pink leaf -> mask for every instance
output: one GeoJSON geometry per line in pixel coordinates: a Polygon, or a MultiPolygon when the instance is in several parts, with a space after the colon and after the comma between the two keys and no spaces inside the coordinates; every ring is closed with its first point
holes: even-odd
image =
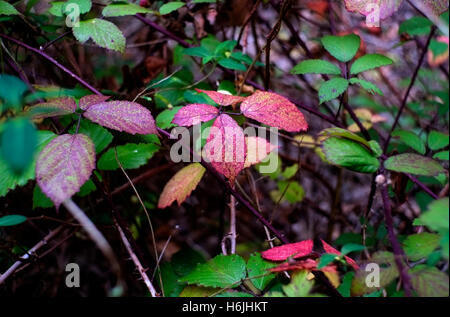
{"type": "Polygon", "coordinates": [[[74,113],[76,110],[76,103],[74,99],[70,97],[64,97],[62,98],[58,98],[52,99],[46,102],[40,103],[30,107],[29,111],[32,113],[32,118],[35,119],[51,117],[64,115],[74,113]]]}
{"type": "Polygon", "coordinates": [[[196,187],[200,181],[206,169],[199,163],[193,163],[188,165],[180,170],[167,182],[159,199],[158,208],[164,208],[169,206],[176,200],[180,206],[196,187]]]}
{"type": "Polygon", "coordinates": [[[206,143],[204,147],[204,158],[220,173],[229,179],[230,183],[233,183],[235,178],[244,167],[245,160],[246,146],[245,137],[242,128],[229,116],[225,114],[221,114],[215,121],[211,129],[206,143]]]}
{"type": "Polygon", "coordinates": [[[361,14],[374,21],[370,20],[370,23],[376,23],[389,17],[398,10],[403,0],[345,0],[345,5],[347,10],[351,12],[356,12],[361,14]]]}
{"type": "Polygon", "coordinates": [[[93,95],[89,95],[82,97],[79,101],[79,105],[80,109],[85,110],[86,110],[91,106],[98,103],[103,102],[110,98],[111,97],[103,95],[99,95],[91,94],[93,95]]]}
{"type": "Polygon", "coordinates": [[[79,191],[80,187],[89,179],[92,171],[95,167],[95,148],[93,143],[88,136],[81,134],[69,135],[71,134],[64,134],[51,141],[39,154],[36,165],[36,174],[37,182],[42,190],[53,202],[57,208],[64,201],[79,191]]]}
{"type": "Polygon", "coordinates": [[[226,106],[230,105],[234,105],[241,102],[246,98],[244,97],[238,96],[234,96],[230,94],[222,93],[216,91],[206,90],[196,89],[197,92],[204,93],[207,95],[215,102],[219,105],[226,106]]]}
{"type": "Polygon", "coordinates": [[[173,118],[172,122],[180,126],[190,126],[195,125],[201,122],[205,122],[214,119],[218,115],[219,111],[216,107],[206,104],[189,104],[179,110],[173,118]]]}
{"type": "MultiPolygon", "coordinates": [[[[321,240],[324,249],[326,253],[337,254],[335,255],[340,255],[341,253],[330,245],[325,242],[326,241],[321,240]]],[[[346,256],[344,256],[345,259],[348,264],[352,266],[355,270],[358,270],[359,268],[358,264],[352,259],[350,257],[346,256]]]]}
{"type": "Polygon", "coordinates": [[[278,146],[273,145],[263,138],[254,136],[246,137],[247,151],[245,163],[244,168],[246,168],[250,166],[258,163],[262,161],[270,152],[274,150],[278,146]]]}
{"type": "Polygon", "coordinates": [[[307,240],[299,242],[288,244],[272,248],[261,253],[262,257],[267,260],[276,261],[286,261],[289,257],[293,257],[294,259],[306,256],[312,253],[313,249],[313,240],[307,240]]]}
{"type": "Polygon", "coordinates": [[[120,131],[127,132],[131,134],[157,134],[155,122],[149,110],[137,103],[126,101],[111,101],[109,102],[102,102],[92,105],[84,112],[84,116],[94,122],[106,127],[120,131]]]}
{"type": "Polygon", "coordinates": [[[257,91],[255,93],[245,99],[242,103],[240,108],[243,114],[247,117],[268,125],[274,127],[280,128],[292,132],[297,132],[303,130],[307,130],[308,126],[303,115],[294,104],[287,99],[277,94],[269,92],[257,91]]]}

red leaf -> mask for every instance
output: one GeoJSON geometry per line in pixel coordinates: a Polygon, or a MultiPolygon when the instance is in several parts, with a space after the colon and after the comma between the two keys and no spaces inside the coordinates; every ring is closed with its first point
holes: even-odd
{"type": "Polygon", "coordinates": [[[111,97],[103,95],[99,95],[91,94],[93,95],[89,95],[82,97],[79,101],[79,105],[80,109],[85,110],[86,110],[91,106],[98,103],[103,102],[109,99],[111,97]]]}
{"type": "Polygon", "coordinates": [[[62,98],[58,98],[52,99],[46,102],[40,103],[30,107],[29,112],[33,113],[32,114],[32,118],[35,119],[51,117],[64,115],[76,112],[76,103],[74,99],[70,97],[64,97],[62,98]]]}
{"type": "Polygon", "coordinates": [[[205,122],[214,119],[218,115],[219,111],[216,107],[206,104],[189,104],[179,110],[173,118],[172,122],[180,126],[190,126],[198,124],[201,122],[205,122]]]}
{"type": "Polygon", "coordinates": [[[245,137],[242,128],[229,116],[225,114],[221,114],[215,121],[211,129],[206,143],[204,147],[204,156],[205,160],[209,161],[214,168],[220,173],[229,179],[230,183],[233,183],[235,178],[244,167],[245,160],[246,146],[245,137]]]}
{"type": "Polygon", "coordinates": [[[222,93],[216,91],[206,90],[196,89],[197,92],[204,93],[207,95],[215,102],[219,105],[227,106],[229,105],[233,105],[241,102],[246,98],[244,97],[238,96],[234,96],[230,94],[222,93]]]}
{"type": "Polygon", "coordinates": [[[260,137],[251,136],[246,137],[247,151],[245,162],[245,168],[258,163],[262,161],[267,155],[277,147],[273,145],[265,139],[260,137]]]}
{"type": "Polygon", "coordinates": [[[157,134],[155,122],[149,110],[137,103],[126,101],[111,101],[109,102],[102,102],[92,105],[84,112],[84,116],[94,122],[106,127],[120,131],[124,131],[133,134],[157,134]]]}
{"type": "Polygon", "coordinates": [[[71,134],[64,134],[51,141],[41,152],[38,157],[36,165],[36,176],[37,182],[42,190],[54,203],[57,208],[64,201],[79,191],[81,186],[89,179],[92,171],[95,167],[95,148],[93,143],[88,136],[81,134],[69,135],[71,134]]]}
{"type": "Polygon", "coordinates": [[[268,92],[256,91],[256,92],[244,100],[241,105],[241,112],[247,117],[268,125],[274,127],[280,128],[292,132],[297,132],[303,130],[307,130],[308,126],[303,115],[291,101],[277,94],[268,92]]]}
{"type": "Polygon", "coordinates": [[[313,249],[313,240],[307,240],[299,242],[288,244],[272,248],[261,253],[262,257],[267,260],[276,261],[286,261],[289,257],[293,257],[294,259],[306,256],[312,253],[313,249]]]}
{"type": "MultiPolygon", "coordinates": [[[[337,254],[335,255],[340,255],[341,253],[330,245],[325,242],[326,241],[321,240],[324,249],[326,253],[337,254]]],[[[352,259],[350,257],[346,256],[344,256],[345,259],[348,264],[352,266],[355,270],[358,270],[359,268],[358,264],[352,259]]]]}
{"type": "Polygon", "coordinates": [[[180,170],[167,182],[159,199],[158,208],[164,208],[169,206],[176,200],[180,206],[190,194],[196,187],[200,181],[206,169],[199,163],[193,163],[188,165],[180,170]]]}

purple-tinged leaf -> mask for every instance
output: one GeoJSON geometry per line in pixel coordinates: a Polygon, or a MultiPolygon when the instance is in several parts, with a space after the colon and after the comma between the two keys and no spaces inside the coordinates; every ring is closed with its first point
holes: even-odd
{"type": "Polygon", "coordinates": [[[57,208],[64,201],[79,191],[81,186],[89,179],[93,169],[95,168],[95,148],[93,143],[88,136],[81,134],[69,135],[71,134],[64,134],[51,141],[41,152],[37,160],[36,169],[36,176],[37,182],[43,193],[47,195],[53,202],[57,208]]]}
{"type": "Polygon", "coordinates": [[[234,105],[241,102],[246,98],[244,97],[238,96],[234,96],[230,94],[223,93],[215,91],[206,90],[196,89],[197,92],[204,93],[207,95],[215,102],[219,105],[225,106],[234,105]]]}
{"type": "Polygon", "coordinates": [[[79,108],[83,110],[87,110],[90,106],[103,102],[104,102],[110,98],[110,96],[91,94],[93,95],[89,95],[82,97],[79,101],[79,108]]]}
{"type": "Polygon", "coordinates": [[[287,99],[277,94],[269,92],[257,91],[255,93],[245,99],[242,103],[240,108],[243,114],[247,117],[268,125],[274,127],[280,128],[287,131],[293,132],[304,131],[309,127],[303,115],[294,104],[287,99]]]}
{"type": "Polygon", "coordinates": [[[101,102],[90,106],[83,114],[88,119],[105,127],[133,134],[157,134],[155,122],[149,110],[137,103],[126,101],[111,101],[107,102],[101,102]]]}
{"type": "Polygon", "coordinates": [[[158,208],[165,208],[169,206],[176,200],[179,207],[197,186],[201,179],[206,169],[199,163],[193,163],[186,166],[180,170],[167,182],[159,199],[158,208]]]}
{"type": "Polygon", "coordinates": [[[180,126],[190,126],[198,124],[201,122],[205,122],[216,118],[219,112],[218,108],[207,104],[189,104],[179,110],[173,118],[172,122],[180,126]]]}
{"type": "Polygon", "coordinates": [[[64,97],[62,98],[58,98],[52,99],[46,102],[40,103],[30,107],[29,111],[33,119],[37,119],[65,115],[73,113],[76,111],[76,103],[74,99],[70,97],[64,97]]]}
{"type": "Polygon", "coordinates": [[[245,162],[246,146],[245,136],[241,127],[229,116],[225,114],[221,114],[215,121],[211,128],[209,136],[203,150],[205,160],[209,161],[214,168],[220,173],[229,179],[230,183],[233,184],[235,178],[244,167],[245,162]]]}

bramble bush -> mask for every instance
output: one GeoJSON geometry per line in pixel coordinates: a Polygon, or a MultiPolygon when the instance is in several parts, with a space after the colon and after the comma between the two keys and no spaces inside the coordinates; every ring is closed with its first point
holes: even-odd
{"type": "Polygon", "coordinates": [[[448,1],[229,1],[97,1],[85,0],[0,2],[0,116],[0,273],[0,294],[78,294],[76,289],[62,291],[50,285],[38,286],[40,279],[61,281],[61,262],[76,262],[93,277],[80,288],[80,294],[221,297],[265,297],[350,296],[387,297],[409,296],[448,297],[449,226],[448,173],[449,148],[448,1]],[[43,262],[45,271],[36,268],[43,262]]]}

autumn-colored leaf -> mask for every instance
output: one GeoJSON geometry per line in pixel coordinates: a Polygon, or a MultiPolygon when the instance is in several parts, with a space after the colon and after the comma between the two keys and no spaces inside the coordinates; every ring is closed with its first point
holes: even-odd
{"type": "Polygon", "coordinates": [[[262,257],[267,260],[276,261],[284,261],[291,257],[295,259],[303,257],[308,255],[312,253],[313,249],[313,240],[307,240],[295,243],[287,244],[269,249],[261,253],[262,257]]]}
{"type": "Polygon", "coordinates": [[[92,171],[95,167],[95,149],[94,144],[88,136],[81,134],[69,135],[71,134],[64,134],[51,141],[41,152],[37,160],[36,169],[36,176],[37,182],[42,190],[53,202],[57,208],[64,201],[79,191],[81,186],[89,179],[92,171]]]}
{"type": "Polygon", "coordinates": [[[351,12],[356,12],[361,14],[367,17],[367,22],[373,25],[379,23],[379,20],[383,20],[389,17],[398,10],[403,0],[345,0],[345,5],[347,10],[351,12]]]}
{"type": "Polygon", "coordinates": [[[216,107],[206,104],[189,104],[178,111],[173,118],[172,122],[180,126],[190,126],[194,125],[214,119],[218,115],[219,111],[216,107]]]}
{"type": "Polygon", "coordinates": [[[127,132],[131,134],[157,134],[155,122],[149,110],[137,103],[126,101],[111,101],[109,102],[102,102],[92,105],[84,112],[84,116],[94,122],[106,127],[120,131],[127,132]]]}
{"type": "Polygon", "coordinates": [[[311,10],[322,16],[324,15],[328,8],[328,2],[324,0],[309,0],[306,2],[306,6],[311,10]]]}
{"type": "MultiPolygon", "coordinates": [[[[324,249],[326,253],[337,254],[335,255],[340,255],[341,253],[330,245],[325,242],[326,241],[321,240],[324,249]]],[[[344,258],[348,264],[352,266],[355,270],[358,270],[359,268],[358,264],[352,259],[350,257],[346,256],[344,256],[344,258]]]]}
{"type": "Polygon", "coordinates": [[[287,131],[294,132],[307,130],[308,126],[303,115],[294,104],[287,99],[275,93],[260,91],[259,90],[244,100],[241,105],[241,112],[247,117],[268,125],[274,127],[280,128],[287,131]]]}
{"type": "Polygon", "coordinates": [[[29,111],[33,119],[45,118],[50,117],[59,116],[68,114],[76,112],[76,103],[74,99],[70,97],[64,97],[62,98],[58,98],[52,99],[46,102],[40,103],[30,107],[29,111]]]}
{"type": "Polygon", "coordinates": [[[93,95],[89,95],[82,97],[79,101],[79,108],[83,110],[86,110],[91,106],[95,104],[97,104],[101,102],[104,102],[110,98],[111,97],[103,95],[99,95],[91,94],[93,95]]]}
{"type": "Polygon", "coordinates": [[[246,144],[244,134],[242,128],[238,125],[236,121],[226,114],[221,114],[215,121],[211,128],[210,133],[204,148],[204,156],[205,160],[209,161],[214,168],[220,173],[229,179],[230,183],[233,183],[235,178],[244,167],[246,150],[246,144]]]}
{"type": "Polygon", "coordinates": [[[233,95],[215,91],[206,90],[196,89],[197,92],[204,93],[207,95],[215,102],[219,105],[226,106],[230,105],[234,105],[241,102],[245,99],[245,97],[237,96],[233,96],[233,95]]]}
{"type": "Polygon", "coordinates": [[[252,136],[248,136],[250,137],[246,137],[247,150],[244,167],[245,168],[258,163],[262,161],[265,157],[277,147],[269,142],[265,139],[260,137],[252,136]]]}
{"type": "Polygon", "coordinates": [[[180,206],[196,187],[200,181],[206,169],[199,163],[193,163],[188,165],[180,170],[167,182],[159,199],[158,208],[165,208],[169,206],[176,200],[180,206]]]}

